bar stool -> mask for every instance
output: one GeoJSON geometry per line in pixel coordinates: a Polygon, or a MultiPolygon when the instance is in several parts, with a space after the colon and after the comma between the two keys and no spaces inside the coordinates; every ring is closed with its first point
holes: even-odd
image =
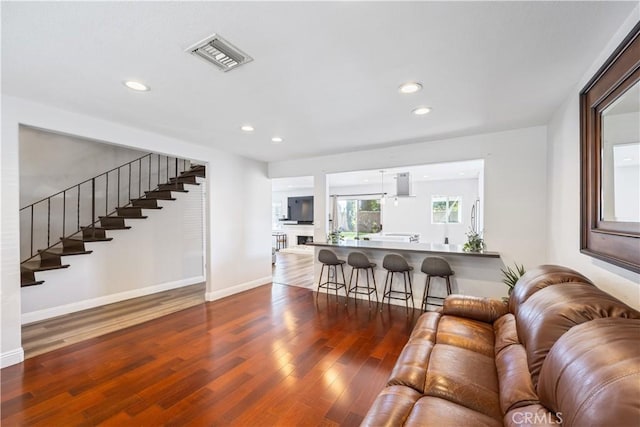
{"type": "MultiPolygon", "coordinates": [[[[365,254],[358,252],[351,252],[348,256],[347,262],[352,268],[349,283],[348,293],[363,294],[367,295],[369,304],[369,308],[371,308],[371,300],[370,295],[374,292],[376,299],[376,304],[379,302],[378,297],[374,271],[375,263],[371,263],[365,254]],[[358,286],[359,282],[359,270],[364,270],[366,277],[366,287],[362,286],[358,286]],[[352,286],[352,281],[355,270],[356,274],[356,279],[355,286],[352,286]],[[371,287],[369,279],[369,273],[370,271],[373,282],[373,287],[371,287]]],[[[357,305],[357,298],[354,298],[356,302],[357,305]]]]}
{"type": "Polygon", "coordinates": [[[391,299],[405,300],[406,307],[408,311],[408,300],[410,299],[412,303],[412,307],[415,308],[413,298],[411,278],[410,273],[413,269],[402,256],[394,254],[389,254],[384,257],[383,262],[383,268],[387,270],[387,274],[385,280],[385,285],[383,295],[383,303],[385,297],[388,297],[389,304],[391,299]],[[392,281],[395,273],[402,273],[404,281],[404,291],[393,290],[392,281]],[[389,289],[387,292],[387,285],[389,289]]]}
{"type": "MultiPolygon", "coordinates": [[[[318,290],[316,296],[317,299],[321,287],[330,290],[335,290],[336,298],[336,302],[337,304],[338,289],[345,288],[346,300],[345,306],[348,302],[348,288],[347,290],[343,266],[346,262],[343,260],[339,260],[336,255],[332,251],[325,249],[321,249],[318,254],[318,260],[322,265],[321,271],[318,284],[318,290]],[[343,283],[338,283],[337,266],[340,266],[343,278],[343,283]],[[325,265],[327,268],[327,282],[321,283],[325,265]],[[334,281],[330,281],[330,274],[332,266],[334,271],[334,281]]],[[[328,298],[328,291],[327,296],[328,298]]]]}
{"type": "MultiPolygon", "coordinates": [[[[454,271],[452,271],[448,262],[443,257],[425,257],[420,270],[427,275],[426,279],[425,288],[423,295],[422,310],[426,311],[429,299],[444,301],[444,297],[431,296],[429,293],[431,277],[440,277],[446,279],[447,295],[452,294],[451,289],[450,276],[454,275],[454,271]]],[[[443,304],[433,303],[430,305],[435,305],[442,306],[443,304]]]]}

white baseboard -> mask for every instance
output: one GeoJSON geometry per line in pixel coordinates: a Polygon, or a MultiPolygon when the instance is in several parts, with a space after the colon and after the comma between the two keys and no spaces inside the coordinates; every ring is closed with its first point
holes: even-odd
{"type": "Polygon", "coordinates": [[[188,278],[147,287],[104,296],[41,310],[25,313],[23,313],[21,319],[23,325],[79,311],[142,296],[204,282],[205,280],[204,276],[199,276],[188,278]]]}
{"type": "Polygon", "coordinates": [[[213,301],[244,291],[272,282],[272,275],[264,277],[227,288],[205,293],[205,301],[213,301]]]}
{"type": "Polygon", "coordinates": [[[20,363],[24,361],[24,352],[22,347],[0,354],[0,368],[5,368],[5,367],[20,363]]]}

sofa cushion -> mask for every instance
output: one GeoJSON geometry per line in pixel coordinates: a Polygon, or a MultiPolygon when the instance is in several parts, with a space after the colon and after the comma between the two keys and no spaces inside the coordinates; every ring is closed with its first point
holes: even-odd
{"type": "Polygon", "coordinates": [[[520,307],[516,317],[518,336],[526,349],[528,364],[534,386],[537,386],[540,370],[547,354],[556,341],[572,327],[594,319],[612,317],[640,318],[640,314],[612,296],[587,283],[565,283],[561,286],[550,286],[540,290],[534,294],[520,307]]]}
{"type": "Polygon", "coordinates": [[[491,324],[465,318],[443,315],[440,320],[437,331],[436,339],[436,343],[450,345],[468,349],[482,354],[488,356],[493,357],[494,353],[494,341],[495,335],[491,324]]]}
{"type": "Polygon", "coordinates": [[[520,343],[517,334],[515,318],[512,314],[507,314],[496,320],[493,324],[495,339],[494,352],[496,355],[505,348],[511,345],[520,343]]]}
{"type": "Polygon", "coordinates": [[[424,395],[442,398],[476,411],[498,420],[502,418],[499,402],[499,389],[494,358],[474,351],[452,345],[436,344],[431,352],[424,389],[424,395]]]}
{"type": "Polygon", "coordinates": [[[508,305],[503,300],[464,295],[450,295],[444,300],[442,311],[443,315],[449,315],[468,318],[479,321],[488,323],[492,323],[499,318],[508,312],[508,305]]]}
{"type": "Polygon", "coordinates": [[[607,318],[594,320],[574,327],[559,339],[548,354],[541,370],[538,391],[541,403],[558,413],[562,417],[564,426],[576,426],[593,425],[595,420],[601,420],[602,424],[623,426],[630,425],[637,426],[640,422],[640,320],[616,318],[607,318]]]}
{"type": "Polygon", "coordinates": [[[384,388],[377,397],[360,426],[402,426],[407,419],[414,405],[422,396],[422,394],[408,387],[396,385],[384,388]]]}
{"type": "Polygon", "coordinates": [[[393,369],[387,384],[390,385],[402,385],[410,387],[421,393],[424,391],[424,386],[429,359],[434,345],[432,341],[422,338],[413,338],[404,347],[393,369]]]}
{"type": "MultiPolygon", "coordinates": [[[[462,426],[487,427],[493,427],[502,426],[501,421],[492,418],[466,407],[447,400],[434,397],[423,397],[417,401],[404,426],[432,426],[436,427],[453,426],[458,427],[462,426]]],[[[386,424],[390,426],[398,424],[386,424]]]]}
{"type": "Polygon", "coordinates": [[[529,297],[538,291],[547,287],[569,282],[579,282],[594,285],[591,281],[581,274],[571,269],[565,267],[554,265],[542,265],[528,271],[519,279],[510,296],[509,301],[509,311],[516,315],[520,305],[524,303],[529,297]]]}
{"type": "Polygon", "coordinates": [[[430,340],[435,342],[436,336],[436,332],[441,315],[440,313],[434,312],[428,312],[423,314],[418,318],[410,336],[409,341],[415,338],[422,338],[430,340]]]}
{"type": "Polygon", "coordinates": [[[495,362],[498,376],[500,395],[500,405],[503,413],[506,414],[511,409],[539,403],[539,400],[532,382],[526,359],[526,352],[523,346],[519,344],[515,344],[507,347],[497,354],[495,362]]]}

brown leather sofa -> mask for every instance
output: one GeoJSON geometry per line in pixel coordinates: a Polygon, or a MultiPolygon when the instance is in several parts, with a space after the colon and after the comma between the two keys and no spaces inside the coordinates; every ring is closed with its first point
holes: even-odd
{"type": "Polygon", "coordinates": [[[597,426],[640,426],[640,313],[599,289],[578,272],[558,266],[542,266],[526,273],[518,282],[508,302],[458,295],[448,296],[440,312],[427,312],[420,317],[397,361],[386,386],[380,393],[363,421],[362,426],[597,426]]]}

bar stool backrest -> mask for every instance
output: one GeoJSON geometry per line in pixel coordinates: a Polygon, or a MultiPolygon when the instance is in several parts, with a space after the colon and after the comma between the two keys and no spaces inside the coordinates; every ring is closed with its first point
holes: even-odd
{"type": "Polygon", "coordinates": [[[394,272],[403,272],[411,270],[407,262],[402,256],[394,254],[389,254],[384,257],[383,262],[383,268],[389,271],[394,272]]]}
{"type": "Polygon", "coordinates": [[[437,276],[441,277],[453,275],[454,273],[451,269],[450,265],[445,259],[441,257],[426,257],[423,262],[421,267],[421,271],[426,274],[433,276],[437,276]]]}
{"type": "Polygon", "coordinates": [[[328,265],[336,265],[340,264],[340,262],[337,257],[332,251],[324,249],[321,249],[318,254],[318,260],[322,263],[328,265]]]}
{"type": "Polygon", "coordinates": [[[348,256],[348,264],[353,267],[358,268],[367,268],[371,267],[371,263],[365,254],[358,252],[351,252],[348,256]]]}

